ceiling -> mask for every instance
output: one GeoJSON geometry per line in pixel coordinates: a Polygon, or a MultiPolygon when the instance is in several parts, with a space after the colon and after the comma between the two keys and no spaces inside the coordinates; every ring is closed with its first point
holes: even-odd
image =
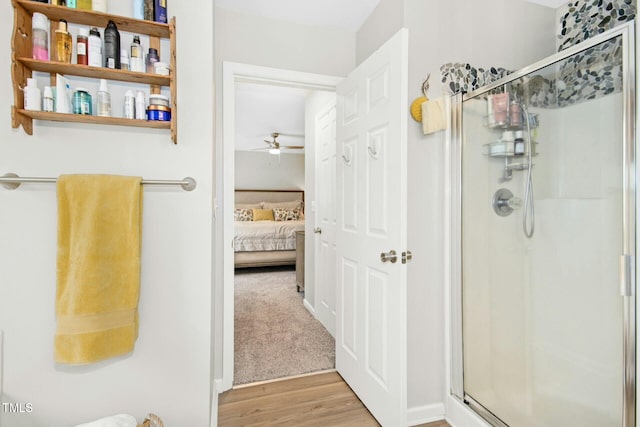
{"type": "MultiPolygon", "coordinates": [[[[283,134],[277,140],[283,145],[304,145],[304,138],[288,135],[303,135],[305,127],[305,98],[308,91],[302,89],[251,83],[236,83],[236,151],[247,151],[268,147],[262,140],[266,139],[271,140],[270,133],[277,132],[283,134]]],[[[216,0],[217,6],[249,14],[312,25],[335,27],[356,32],[381,0],[318,0],[216,0]]],[[[564,5],[568,0],[525,0],[530,2],[553,8],[564,5]]],[[[288,151],[303,154],[304,150],[288,151]]]]}
{"type": "Polygon", "coordinates": [[[304,24],[338,28],[353,32],[357,31],[381,0],[254,0],[216,0],[216,5],[228,9],[248,14],[266,17],[304,24]]]}
{"type": "MultiPolygon", "coordinates": [[[[304,145],[305,117],[305,100],[308,90],[303,89],[252,83],[237,82],[235,98],[235,151],[248,151],[260,148],[269,148],[263,140],[271,140],[271,133],[278,132],[282,134],[277,141],[282,145],[304,145]]],[[[305,150],[287,150],[286,152],[303,154],[305,150]]]]}

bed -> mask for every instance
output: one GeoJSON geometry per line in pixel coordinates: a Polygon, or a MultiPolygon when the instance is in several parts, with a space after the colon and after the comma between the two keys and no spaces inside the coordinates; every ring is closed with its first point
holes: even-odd
{"type": "Polygon", "coordinates": [[[304,230],[304,191],[296,190],[235,190],[234,231],[234,259],[236,268],[294,265],[296,258],[296,231],[304,230]],[[271,211],[273,218],[266,219],[271,211]],[[252,218],[255,212],[257,218],[252,218]]]}

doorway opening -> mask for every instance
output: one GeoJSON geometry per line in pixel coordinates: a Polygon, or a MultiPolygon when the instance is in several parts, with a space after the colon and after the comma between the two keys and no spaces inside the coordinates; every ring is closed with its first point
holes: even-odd
{"type": "MultiPolygon", "coordinates": [[[[310,97],[322,98],[321,94],[332,94],[335,105],[335,88],[341,78],[226,62],[223,67],[223,144],[217,156],[222,178],[222,233],[223,244],[220,268],[223,272],[222,342],[223,376],[220,391],[228,390],[234,385],[272,379],[304,372],[304,364],[295,362],[298,372],[286,362],[287,348],[304,347],[304,342],[299,342],[294,332],[315,322],[314,301],[316,290],[313,275],[315,260],[314,218],[316,191],[314,156],[315,120],[309,120],[310,111],[306,108],[302,141],[294,135],[301,133],[299,129],[289,132],[267,123],[271,130],[250,136],[257,146],[236,151],[240,142],[239,131],[266,121],[267,111],[277,113],[275,102],[277,92],[303,92],[308,105],[310,97]],[[293,193],[287,189],[301,192],[303,221],[298,230],[289,231],[294,237],[293,247],[283,241],[266,262],[259,261],[265,254],[243,254],[251,259],[237,264],[236,214],[270,215],[279,227],[296,221],[276,221],[275,214],[289,216],[298,207],[288,206],[298,200],[296,195],[279,199],[279,195],[293,193]],[[242,118],[248,107],[241,107],[241,93],[258,96],[259,87],[273,103],[266,108],[253,105],[255,112],[250,120],[242,118]],[[246,206],[237,206],[239,190],[253,190],[257,193],[242,201],[246,206]],[[241,338],[246,345],[238,354],[238,333],[242,330],[251,333],[241,338]],[[273,308],[288,304],[296,308],[296,315],[286,309],[278,314],[273,308]],[[296,251],[295,236],[303,235],[304,244],[296,251]],[[274,363],[267,363],[260,355],[260,350],[265,350],[274,363]],[[279,351],[268,350],[274,342],[283,344],[279,351]],[[246,369],[239,369],[235,362],[243,357],[246,369]],[[305,148],[287,150],[284,145],[305,148]],[[305,155],[288,153],[294,150],[302,151],[305,155]],[[241,180],[238,175],[242,170],[246,172],[241,180]],[[274,139],[281,147],[275,146],[274,139]]],[[[313,333],[308,337],[300,337],[314,345],[323,340],[313,333]]],[[[318,370],[326,369],[326,363],[319,363],[318,370]]],[[[320,358],[326,359],[326,355],[318,354],[320,358]]],[[[331,349],[335,354],[335,343],[331,349]]],[[[265,225],[270,218],[260,224],[265,225]]]]}

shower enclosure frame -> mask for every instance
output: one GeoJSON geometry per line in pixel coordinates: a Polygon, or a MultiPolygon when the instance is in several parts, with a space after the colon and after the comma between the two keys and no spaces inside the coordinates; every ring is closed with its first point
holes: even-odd
{"type": "Polygon", "coordinates": [[[462,159],[463,121],[462,112],[463,102],[474,98],[607,41],[620,37],[622,42],[623,154],[623,253],[620,259],[620,294],[623,299],[624,312],[623,329],[624,380],[623,385],[623,427],[635,427],[636,411],[636,275],[637,268],[636,247],[636,212],[638,176],[636,166],[636,89],[635,34],[634,22],[628,22],[532,64],[488,85],[468,93],[454,95],[451,99],[451,137],[448,149],[449,167],[450,210],[445,217],[451,218],[449,226],[449,308],[450,364],[449,392],[455,399],[468,405],[479,415],[494,426],[506,426],[503,422],[464,393],[464,383],[462,323],[463,318],[462,305],[462,159]]]}

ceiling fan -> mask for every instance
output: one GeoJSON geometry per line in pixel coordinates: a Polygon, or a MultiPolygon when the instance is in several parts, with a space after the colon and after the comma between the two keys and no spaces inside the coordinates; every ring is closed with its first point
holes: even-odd
{"type": "MultiPolygon", "coordinates": [[[[282,145],[276,140],[282,133],[275,132],[271,134],[272,140],[264,140],[265,143],[268,144],[268,147],[256,149],[256,151],[263,150],[268,150],[270,154],[279,155],[282,149],[299,150],[304,149],[304,146],[296,145],[282,145]]],[[[294,136],[299,136],[298,134],[294,136]]]]}

